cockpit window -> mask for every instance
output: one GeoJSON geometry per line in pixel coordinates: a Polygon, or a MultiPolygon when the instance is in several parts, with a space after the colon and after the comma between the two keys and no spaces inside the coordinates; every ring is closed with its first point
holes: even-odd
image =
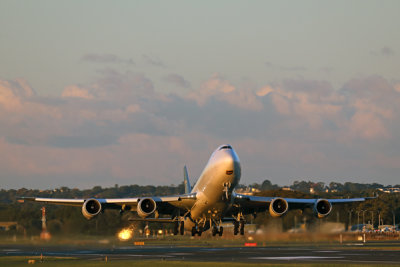
{"type": "Polygon", "coordinates": [[[229,145],[224,145],[226,146],[222,146],[219,150],[227,149],[231,149],[233,148],[229,145]]]}

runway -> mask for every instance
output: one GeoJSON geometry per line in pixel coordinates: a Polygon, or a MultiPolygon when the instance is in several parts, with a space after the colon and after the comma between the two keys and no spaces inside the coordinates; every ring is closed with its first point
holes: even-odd
{"type": "Polygon", "coordinates": [[[0,256],[39,256],[41,253],[44,256],[71,257],[82,259],[101,260],[107,256],[108,260],[164,260],[185,261],[236,262],[259,263],[347,263],[370,264],[396,264],[400,265],[400,250],[387,249],[383,248],[376,249],[352,247],[340,247],[336,246],[332,247],[309,246],[303,247],[278,246],[272,247],[185,247],[163,246],[121,246],[109,248],[76,248],[65,246],[52,246],[12,245],[0,245],[0,256]]]}

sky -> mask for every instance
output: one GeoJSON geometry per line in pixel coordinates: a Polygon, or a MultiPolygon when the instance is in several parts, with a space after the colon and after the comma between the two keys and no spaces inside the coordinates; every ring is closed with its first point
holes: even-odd
{"type": "Polygon", "coordinates": [[[213,150],[222,144],[230,143],[241,158],[242,170],[241,184],[260,183],[266,179],[280,185],[288,185],[299,180],[394,184],[400,184],[400,38],[399,1],[132,1],[4,1],[0,1],[0,188],[27,188],[50,189],[64,186],[82,188],[133,184],[176,185],[183,181],[182,167],[187,164],[192,182],[197,179],[213,150]]]}

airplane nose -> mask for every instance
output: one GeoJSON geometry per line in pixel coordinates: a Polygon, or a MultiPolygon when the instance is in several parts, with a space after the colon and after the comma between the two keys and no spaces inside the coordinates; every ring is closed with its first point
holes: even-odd
{"type": "Polygon", "coordinates": [[[237,175],[239,171],[240,174],[240,162],[239,158],[233,149],[226,149],[228,150],[217,151],[219,152],[218,159],[219,164],[224,165],[226,169],[227,175],[232,175],[235,171],[235,175],[237,175]]]}
{"type": "Polygon", "coordinates": [[[220,153],[218,154],[220,154],[218,158],[222,161],[226,163],[227,164],[234,164],[235,161],[238,161],[238,158],[236,154],[233,150],[225,150],[223,151],[219,151],[220,153]]]}

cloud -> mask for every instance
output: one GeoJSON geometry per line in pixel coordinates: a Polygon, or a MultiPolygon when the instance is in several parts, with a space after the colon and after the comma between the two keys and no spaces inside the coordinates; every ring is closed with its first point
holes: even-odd
{"type": "Polygon", "coordinates": [[[181,75],[175,74],[171,74],[165,77],[164,76],[164,81],[166,81],[180,87],[185,88],[190,88],[191,86],[190,82],[189,82],[182,77],[181,75]]]}
{"type": "Polygon", "coordinates": [[[133,65],[135,64],[133,60],[134,59],[128,58],[130,59],[123,59],[113,54],[103,54],[89,53],[82,56],[81,60],[84,61],[92,63],[109,64],[120,64],[120,63],[133,65]]]}
{"type": "Polygon", "coordinates": [[[350,129],[352,135],[360,137],[364,139],[386,138],[389,136],[388,131],[384,125],[383,120],[376,114],[372,112],[357,111],[351,118],[350,123],[350,129]]]}
{"type": "Polygon", "coordinates": [[[97,70],[99,77],[90,87],[97,97],[108,102],[125,105],[133,101],[134,102],[139,97],[156,97],[154,89],[154,85],[152,81],[142,73],[128,71],[124,72],[120,72],[114,69],[109,68],[105,69],[97,70]]]}
{"type": "Polygon", "coordinates": [[[82,98],[87,99],[93,99],[94,95],[90,94],[88,90],[83,88],[79,88],[78,86],[74,85],[70,86],[67,86],[62,93],[62,97],[82,98]]]}
{"type": "Polygon", "coordinates": [[[400,93],[400,84],[396,84],[395,87],[394,87],[397,92],[400,93]]]}
{"type": "Polygon", "coordinates": [[[269,62],[265,62],[265,66],[271,69],[278,70],[282,71],[295,72],[307,71],[307,68],[304,66],[285,66],[273,63],[268,61],[269,62]]]}
{"type": "Polygon", "coordinates": [[[381,47],[380,53],[385,56],[390,56],[388,57],[395,55],[395,51],[391,48],[386,46],[382,48],[381,47]]]}
{"type": "Polygon", "coordinates": [[[203,106],[211,99],[216,99],[222,102],[226,102],[234,106],[245,109],[256,110],[262,110],[262,103],[257,99],[257,95],[249,88],[238,88],[218,74],[214,74],[212,77],[204,82],[203,83],[198,90],[193,90],[187,97],[196,101],[198,105],[203,106]]]}
{"type": "Polygon", "coordinates": [[[24,79],[18,79],[14,80],[0,80],[0,106],[7,110],[18,110],[22,108],[23,101],[27,98],[31,97],[35,95],[34,91],[24,79]]]}
{"type": "Polygon", "coordinates": [[[188,162],[196,177],[201,170],[211,151],[221,143],[231,143],[237,150],[246,168],[246,177],[261,179],[266,175],[289,181],[290,177],[313,176],[330,174],[336,177],[345,175],[370,176],[376,173],[379,166],[389,166],[390,170],[385,171],[388,177],[398,177],[393,167],[395,163],[384,163],[385,159],[400,158],[399,149],[393,148],[400,138],[399,115],[400,92],[398,86],[379,76],[372,76],[350,80],[340,88],[335,89],[328,82],[302,79],[290,79],[279,82],[257,86],[253,84],[237,84],[219,74],[215,74],[204,81],[199,87],[180,94],[165,94],[155,88],[153,81],[145,74],[130,71],[122,72],[109,68],[97,71],[97,78],[88,84],[67,86],[59,97],[39,96],[24,80],[0,81],[0,159],[1,177],[11,184],[23,186],[29,177],[49,186],[58,186],[63,182],[75,185],[147,183],[162,184],[180,183],[180,166],[188,162]],[[74,180],[65,177],[81,177],[74,180]]]}
{"type": "Polygon", "coordinates": [[[286,80],[274,88],[268,87],[266,89],[270,96],[271,102],[275,109],[278,113],[285,116],[285,118],[291,126],[289,127],[298,127],[298,122],[303,122],[303,125],[314,130],[323,130],[324,126],[324,123],[336,123],[337,119],[342,107],[337,103],[341,98],[335,94],[332,88],[328,83],[321,81],[291,80],[286,80]]]}
{"type": "Polygon", "coordinates": [[[395,121],[399,119],[397,115],[400,110],[398,104],[400,100],[400,96],[395,87],[379,76],[371,76],[363,79],[353,79],[346,83],[340,92],[344,96],[346,97],[346,109],[347,107],[346,117],[350,119],[348,128],[353,136],[368,139],[388,138],[391,137],[390,129],[395,121]]]}
{"type": "Polygon", "coordinates": [[[372,51],[371,54],[377,56],[391,57],[395,56],[396,53],[395,52],[393,49],[387,46],[385,46],[383,47],[377,51],[372,51]]]}
{"type": "Polygon", "coordinates": [[[274,89],[269,85],[267,85],[256,92],[256,95],[261,97],[265,96],[270,93],[274,91],[274,89]]]}
{"type": "Polygon", "coordinates": [[[150,55],[143,54],[142,57],[145,62],[150,65],[158,67],[165,68],[166,66],[163,61],[156,57],[148,56],[150,55]]]}

